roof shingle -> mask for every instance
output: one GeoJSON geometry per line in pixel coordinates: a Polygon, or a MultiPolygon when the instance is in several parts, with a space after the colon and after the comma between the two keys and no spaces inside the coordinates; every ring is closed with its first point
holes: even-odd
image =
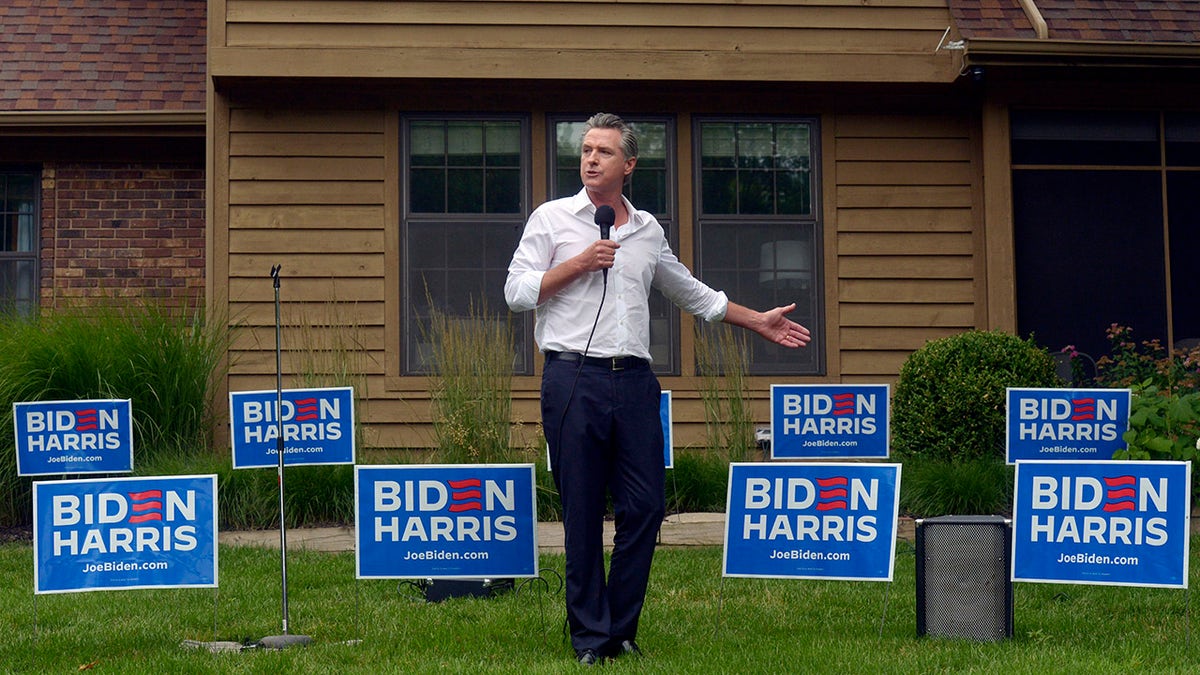
{"type": "Polygon", "coordinates": [[[205,107],[206,0],[3,0],[0,9],[0,111],[20,112],[25,111],[203,111],[205,107]]]}
{"type": "MultiPolygon", "coordinates": [[[[1200,4],[1195,0],[1033,0],[1047,25],[1049,39],[1146,43],[1171,43],[1200,44],[1200,4]]],[[[1035,39],[1035,31],[1018,0],[949,0],[950,9],[962,36],[967,39],[999,38],[1035,39]]]]}

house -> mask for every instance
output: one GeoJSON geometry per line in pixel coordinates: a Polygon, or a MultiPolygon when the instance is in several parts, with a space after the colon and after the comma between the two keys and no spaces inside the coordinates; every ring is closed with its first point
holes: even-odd
{"type": "Polygon", "coordinates": [[[203,300],[205,247],[205,2],[201,0],[166,0],[150,3],[139,0],[7,0],[0,4],[0,215],[0,310],[31,314],[39,308],[62,307],[103,298],[138,298],[197,305],[203,300]]]}
{"type": "MultiPolygon", "coordinates": [[[[750,307],[798,302],[797,318],[814,331],[813,345],[798,353],[752,342],[748,386],[761,421],[770,383],[893,382],[905,357],[927,341],[978,327],[1031,335],[1052,351],[1069,344],[1096,355],[1108,352],[1104,329],[1115,321],[1167,344],[1200,337],[1197,284],[1185,261],[1199,235],[1200,15],[1185,0],[759,0],[554,1],[210,0],[203,33],[207,52],[204,290],[208,305],[237,325],[227,384],[232,391],[272,387],[275,373],[272,266],[281,265],[285,374],[299,373],[306,349],[346,343],[358,358],[360,413],[374,447],[432,446],[424,325],[431,306],[460,315],[476,300],[502,311],[501,282],[524,220],[537,203],[576,191],[578,123],[597,110],[618,112],[637,125],[643,148],[631,198],[666,225],[677,254],[702,278],[750,307]]],[[[0,161],[40,179],[43,215],[50,187],[61,186],[61,168],[8,140],[50,145],[66,117],[110,151],[127,118],[81,97],[78,115],[20,98],[6,57],[0,87],[0,161]]],[[[674,395],[677,444],[704,442],[694,322],[658,300],[652,325],[656,370],[674,395]]],[[[179,100],[140,102],[137,130],[151,150],[192,158],[195,111],[191,87],[179,100]]],[[[536,422],[540,366],[528,316],[515,316],[514,417],[536,422]]],[[[57,229],[42,223],[39,263],[43,304],[69,286],[60,249],[46,250],[57,229]]],[[[18,0],[4,24],[34,3],[18,0]]],[[[163,2],[174,13],[201,3],[163,2]]]]}

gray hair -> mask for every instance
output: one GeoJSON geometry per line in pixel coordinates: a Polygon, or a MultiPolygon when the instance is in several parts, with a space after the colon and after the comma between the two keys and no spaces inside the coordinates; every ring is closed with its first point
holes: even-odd
{"type": "Polygon", "coordinates": [[[620,117],[614,114],[601,112],[593,115],[587,120],[584,134],[593,129],[615,129],[620,132],[621,148],[626,159],[638,157],[638,140],[631,127],[620,117]]]}

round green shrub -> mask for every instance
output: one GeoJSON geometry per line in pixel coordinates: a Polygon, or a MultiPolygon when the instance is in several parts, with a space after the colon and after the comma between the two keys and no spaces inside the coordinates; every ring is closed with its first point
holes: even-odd
{"type": "Polygon", "coordinates": [[[1062,385],[1057,377],[1053,360],[1047,351],[1033,343],[999,331],[970,331],[930,342],[910,356],[901,368],[892,403],[892,455],[898,459],[920,458],[945,461],[994,458],[1004,459],[1005,454],[1005,423],[1006,387],[1057,387],[1062,385]]]}

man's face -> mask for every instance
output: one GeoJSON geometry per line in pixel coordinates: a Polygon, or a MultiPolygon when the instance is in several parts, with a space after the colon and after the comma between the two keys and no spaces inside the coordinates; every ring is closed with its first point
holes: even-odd
{"type": "Polygon", "coordinates": [[[625,179],[633,170],[637,158],[626,159],[621,148],[621,134],[617,129],[595,128],[588,131],[583,138],[580,171],[582,184],[591,191],[607,194],[621,191],[625,179]]]}

